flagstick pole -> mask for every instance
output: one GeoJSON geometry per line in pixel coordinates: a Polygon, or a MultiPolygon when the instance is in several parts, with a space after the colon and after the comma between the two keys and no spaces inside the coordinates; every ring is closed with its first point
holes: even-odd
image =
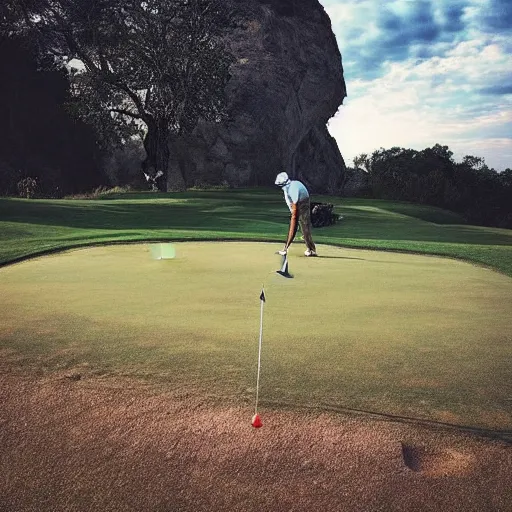
{"type": "Polygon", "coordinates": [[[265,303],[264,296],[264,290],[262,287],[262,293],[260,303],[260,324],[259,341],[258,362],[257,379],[256,392],[256,396],[255,415],[258,411],[259,387],[260,378],[261,362],[262,341],[263,329],[263,319],[264,301],[265,303]]]}

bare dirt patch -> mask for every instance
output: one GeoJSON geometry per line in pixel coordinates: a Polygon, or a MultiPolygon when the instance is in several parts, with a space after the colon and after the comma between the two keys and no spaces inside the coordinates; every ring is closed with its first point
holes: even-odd
{"type": "Polygon", "coordinates": [[[166,390],[128,379],[101,378],[79,369],[43,377],[25,376],[8,372],[0,373],[0,510],[7,512],[50,511],[245,511],[411,511],[435,510],[452,511],[510,511],[512,462],[512,452],[508,444],[425,427],[355,416],[308,412],[260,409],[264,427],[257,430],[250,426],[253,409],[203,398],[187,389],[166,390]],[[403,446],[409,447],[414,463],[405,464],[403,446]]]}
{"type": "Polygon", "coordinates": [[[470,473],[475,462],[475,456],[470,452],[465,452],[451,448],[444,448],[440,449],[402,444],[402,452],[405,465],[414,471],[421,472],[432,476],[451,475],[461,475],[470,473]]]}

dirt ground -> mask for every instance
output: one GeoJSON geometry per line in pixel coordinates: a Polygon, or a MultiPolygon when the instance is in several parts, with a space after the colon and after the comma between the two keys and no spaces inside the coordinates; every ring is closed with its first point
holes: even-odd
{"type": "Polygon", "coordinates": [[[170,392],[131,380],[64,373],[43,377],[28,376],[18,372],[0,371],[0,508],[1,512],[55,511],[193,511],[324,511],[458,511],[463,512],[512,511],[512,445],[504,441],[486,439],[464,433],[349,414],[277,410],[260,407],[263,429],[251,428],[252,408],[219,403],[180,389],[170,392]]]}

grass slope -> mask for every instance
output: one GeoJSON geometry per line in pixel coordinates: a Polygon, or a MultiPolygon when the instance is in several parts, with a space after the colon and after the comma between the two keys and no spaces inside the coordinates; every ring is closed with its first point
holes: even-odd
{"type": "MultiPolygon", "coordinates": [[[[278,190],[253,189],[226,191],[193,191],[169,194],[133,193],[111,196],[103,200],[30,200],[0,198],[0,265],[45,252],[99,243],[151,240],[189,240],[226,239],[283,241],[287,231],[288,213],[281,194],[278,190]]],[[[389,201],[319,197],[313,199],[336,204],[336,211],[344,217],[340,224],[314,231],[315,241],[341,246],[373,249],[405,251],[454,257],[485,265],[512,277],[512,230],[480,227],[468,225],[456,214],[436,208],[389,201]]]]}

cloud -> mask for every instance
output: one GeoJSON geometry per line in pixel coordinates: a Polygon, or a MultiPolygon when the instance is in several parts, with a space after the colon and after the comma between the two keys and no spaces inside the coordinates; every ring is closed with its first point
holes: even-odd
{"type": "Polygon", "coordinates": [[[442,5],[437,12],[442,20],[442,27],[444,31],[457,33],[465,29],[465,24],[464,19],[466,3],[465,1],[455,1],[442,5]]]}
{"type": "Polygon", "coordinates": [[[329,123],[329,130],[335,138],[347,162],[361,152],[370,153],[377,148],[398,146],[420,149],[439,143],[450,147],[455,154],[484,156],[490,166],[500,169],[512,166],[512,95],[512,40],[509,35],[512,6],[511,0],[321,0],[330,16],[343,58],[348,96],[338,113],[329,123]]]}
{"type": "Polygon", "coordinates": [[[381,10],[377,18],[377,25],[381,30],[382,38],[387,44],[388,48],[399,48],[408,47],[415,42],[425,42],[430,43],[436,41],[439,37],[442,29],[440,24],[435,18],[431,2],[427,0],[418,0],[413,3],[395,2],[391,3],[389,7],[381,10]]]}
{"type": "Polygon", "coordinates": [[[499,31],[508,32],[512,32],[512,2],[509,0],[490,0],[484,15],[484,21],[489,29],[499,31]]]}
{"type": "MultiPolygon", "coordinates": [[[[484,94],[488,88],[496,92],[507,87],[496,82],[492,86],[492,79],[509,80],[512,64],[512,56],[503,52],[498,45],[481,40],[461,42],[444,55],[419,62],[413,59],[387,64],[383,76],[370,80],[362,79],[349,83],[349,98],[329,125],[329,130],[336,139],[342,153],[347,161],[362,152],[370,152],[381,147],[408,147],[419,150],[437,143],[448,145],[455,151],[459,148],[471,154],[479,154],[476,150],[482,146],[481,141],[487,139],[506,141],[512,146],[512,98],[503,96],[497,99],[496,95],[484,94]],[[470,141],[474,142],[475,149],[469,152],[470,141]]],[[[489,164],[504,168],[512,165],[499,159],[491,151],[489,164]]]]}
{"type": "Polygon", "coordinates": [[[512,168],[512,140],[509,138],[487,138],[483,139],[458,139],[452,140],[447,143],[454,154],[455,161],[462,161],[463,157],[467,155],[479,156],[483,158],[488,166],[497,170],[502,171],[508,168],[512,168]]]}
{"type": "Polygon", "coordinates": [[[339,113],[328,124],[330,134],[337,140],[341,152],[347,164],[351,165],[353,158],[361,153],[371,153],[381,147],[390,148],[395,146],[420,150],[431,147],[437,143],[448,146],[454,153],[455,159],[459,161],[467,154],[484,157],[489,166],[499,170],[512,167],[512,139],[509,135],[512,131],[512,118],[498,115],[480,116],[470,124],[460,122],[454,113],[447,119],[439,112],[422,109],[415,114],[413,110],[406,109],[388,114],[374,109],[375,105],[366,103],[362,105],[352,105],[341,108],[339,113]],[[492,129],[495,128],[494,138],[492,129]]]}
{"type": "Polygon", "coordinates": [[[480,89],[479,93],[486,95],[508,95],[512,94],[512,80],[507,84],[499,84],[484,88],[480,89]]]}
{"type": "MultiPolygon", "coordinates": [[[[509,34],[512,29],[512,0],[327,0],[321,0],[331,20],[346,67],[347,77],[357,77],[374,78],[382,74],[386,62],[399,62],[410,58],[427,59],[435,55],[442,56],[452,48],[465,40],[472,40],[477,34],[492,38],[509,34]]],[[[512,46],[510,38],[502,43],[512,46]]]]}
{"type": "Polygon", "coordinates": [[[357,0],[338,2],[324,0],[324,5],[331,19],[346,66],[347,76],[373,78],[380,75],[386,62],[399,62],[408,58],[427,58],[448,50],[450,45],[460,43],[460,35],[473,18],[465,16],[469,0],[392,0],[385,2],[378,0],[357,0]]]}

